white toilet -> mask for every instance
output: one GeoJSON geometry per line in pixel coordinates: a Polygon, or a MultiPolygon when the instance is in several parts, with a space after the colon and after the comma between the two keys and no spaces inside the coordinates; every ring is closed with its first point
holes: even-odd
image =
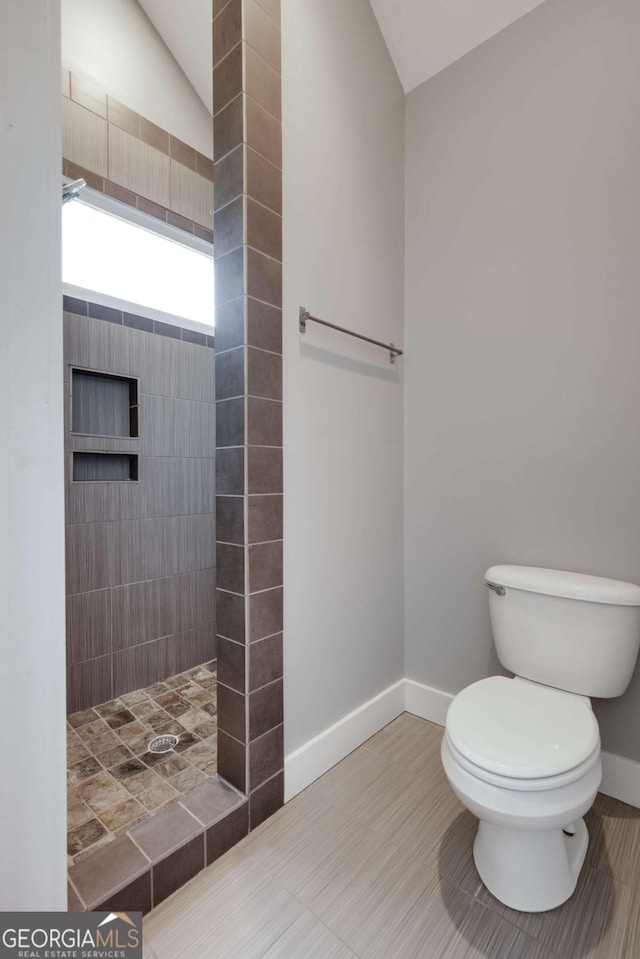
{"type": "Polygon", "coordinates": [[[618,697],[626,690],[634,670],[640,644],[640,586],[598,577],[534,567],[494,566],[486,572],[493,635],[499,660],[515,677],[494,676],[470,685],[455,697],[448,710],[442,748],[442,764],[453,790],[465,806],[480,820],[474,846],[474,860],[483,883],[498,900],[519,911],[538,912],[555,908],[572,896],[587,849],[588,833],[582,817],[592,805],[601,781],[600,742],[598,725],[588,697],[618,697]]]}

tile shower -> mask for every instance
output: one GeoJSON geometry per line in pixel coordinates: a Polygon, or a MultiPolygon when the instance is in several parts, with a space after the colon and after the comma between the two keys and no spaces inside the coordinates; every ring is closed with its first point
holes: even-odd
{"type": "Polygon", "coordinates": [[[68,862],[75,867],[121,835],[126,835],[168,806],[173,807],[207,783],[224,791],[217,777],[217,673],[215,627],[215,383],[213,337],[67,296],[64,305],[65,393],[65,468],[67,556],[68,862]],[[177,740],[170,752],[154,753],[148,746],[157,736],[173,736],[177,740]]]}
{"type": "MultiPolygon", "coordinates": [[[[280,44],[279,0],[213,0],[215,203],[212,199],[213,164],[91,83],[91,97],[85,96],[87,80],[63,70],[63,170],[69,177],[84,177],[91,188],[205,239],[212,240],[210,210],[215,209],[217,401],[216,478],[193,486],[194,495],[215,494],[219,568],[223,575],[215,590],[216,649],[191,667],[189,656],[204,636],[204,626],[183,623],[180,611],[190,608],[188,577],[214,569],[214,562],[178,573],[173,585],[175,630],[168,638],[154,631],[170,574],[154,571],[130,592],[129,611],[138,627],[149,627],[135,645],[119,647],[119,602],[131,584],[112,587],[116,601],[109,624],[97,607],[77,611],[115,642],[110,654],[96,651],[97,642],[80,639],[90,633],[72,628],[81,653],[69,666],[69,687],[97,688],[108,679],[104,656],[111,657],[111,699],[88,707],[81,697],[69,704],[69,749],[80,777],[99,763],[102,770],[70,784],[70,807],[88,835],[88,809],[107,832],[83,849],[80,836],[73,835],[68,908],[148,910],[212,862],[283,805],[284,781],[282,678],[282,364],[280,44]],[[214,698],[197,703],[211,719],[191,723],[183,734],[200,736],[201,741],[175,752],[195,770],[145,764],[135,724],[147,725],[147,737],[196,719],[191,709],[176,715],[196,692],[195,685],[214,698]],[[146,160],[151,154],[162,177],[150,183],[146,160]],[[201,744],[217,743],[216,773],[201,744]],[[202,772],[207,779],[183,792],[176,787],[202,772]],[[215,710],[219,736],[204,736],[215,710]],[[152,663],[159,667],[158,679],[149,674],[152,663]],[[121,825],[122,819],[136,812],[136,818],[121,825]],[[134,754],[121,760],[123,748],[134,754]],[[126,154],[128,165],[116,162],[126,154]]],[[[130,391],[131,407],[139,406],[139,441],[103,449],[122,454],[112,468],[130,480],[119,484],[123,504],[129,502],[135,484],[144,482],[144,408],[130,391]]],[[[169,543],[183,559],[185,546],[203,535],[202,526],[177,514],[165,514],[174,524],[167,539],[157,525],[147,542],[149,563],[159,563],[169,543]]],[[[187,333],[86,304],[86,318],[100,321],[105,331],[114,326],[187,342],[187,333]]],[[[125,567],[142,520],[158,518],[132,512],[124,538],[106,541],[108,552],[120,548],[125,567]]],[[[103,333],[102,356],[119,355],[113,331],[103,333]]],[[[79,510],[90,486],[95,485],[94,508],[100,500],[99,484],[76,482],[79,510]]],[[[166,358],[147,359],[149,372],[166,378],[166,358]]],[[[78,476],[102,466],[94,457],[79,457],[78,476]]],[[[97,453],[81,444],[67,451],[67,476],[73,476],[72,453],[97,453]]],[[[110,515],[91,523],[79,513],[72,523],[100,526],[110,515]]],[[[166,496],[166,479],[158,478],[154,496],[166,496]]],[[[144,400],[142,377],[130,387],[144,400]]],[[[73,322],[78,323],[76,304],[66,303],[73,322]]],[[[75,571],[92,578],[91,564],[75,571]]],[[[165,419],[156,416],[154,438],[165,419]]],[[[79,371],[90,364],[80,356],[79,371]]],[[[120,374],[135,381],[136,372],[120,374]]],[[[83,545],[93,545],[90,532],[83,545]]]]}

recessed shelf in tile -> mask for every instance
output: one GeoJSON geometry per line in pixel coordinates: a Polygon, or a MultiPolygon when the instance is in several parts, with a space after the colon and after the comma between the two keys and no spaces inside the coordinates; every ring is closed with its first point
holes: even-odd
{"type": "Polygon", "coordinates": [[[138,383],[136,379],[93,371],[72,369],[72,432],[78,434],[125,437],[138,437],[138,383]]]}
{"type": "Polygon", "coordinates": [[[73,482],[129,482],[138,480],[138,456],[134,454],[113,453],[105,452],[73,452],[73,482]]]}

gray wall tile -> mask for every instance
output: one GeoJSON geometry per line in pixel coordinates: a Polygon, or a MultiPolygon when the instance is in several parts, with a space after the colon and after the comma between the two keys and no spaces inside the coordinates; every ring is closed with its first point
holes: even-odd
{"type": "Polygon", "coordinates": [[[230,301],[219,307],[216,312],[216,347],[218,354],[243,345],[244,339],[244,324],[245,298],[241,297],[235,300],[230,301]]]}
{"type": "Polygon", "coordinates": [[[249,740],[253,740],[275,727],[280,726],[283,721],[283,681],[279,679],[255,692],[251,693],[249,697],[249,740]]]}
{"type": "Polygon", "coordinates": [[[244,541],[244,497],[218,496],[216,508],[216,534],[218,541],[242,545],[244,541]]]}
{"type": "Polygon", "coordinates": [[[223,638],[217,637],[218,668],[218,681],[241,693],[245,693],[245,664],[246,646],[223,638]]]}
{"type": "Polygon", "coordinates": [[[282,449],[254,446],[247,448],[248,464],[248,493],[277,493],[282,492],[282,449]]]}
{"type": "Polygon", "coordinates": [[[283,619],[283,589],[281,587],[249,595],[249,622],[248,626],[249,636],[249,642],[253,642],[282,631],[283,619]]]}
{"type": "Polygon", "coordinates": [[[283,535],[283,495],[253,495],[248,498],[248,542],[253,543],[281,539],[283,535]]]}
{"type": "Polygon", "coordinates": [[[282,402],[250,396],[247,399],[247,441],[249,445],[281,446],[283,440],[282,417],[282,402]]]}
{"type": "Polygon", "coordinates": [[[244,249],[240,248],[216,259],[215,272],[215,296],[216,308],[227,301],[235,299],[245,293],[244,275],[244,249]]]}
{"type": "Polygon", "coordinates": [[[282,311],[278,308],[249,297],[247,297],[247,345],[272,352],[282,353],[282,311]]]}
{"type": "Polygon", "coordinates": [[[274,212],[280,214],[282,213],[282,173],[280,169],[256,151],[247,146],[245,151],[246,161],[246,191],[247,195],[274,212]]]}
{"type": "Polygon", "coordinates": [[[167,517],[163,518],[127,521],[112,524],[112,531],[114,540],[112,574],[114,583],[126,584],[159,578],[183,571],[178,546],[178,539],[182,523],[186,517],[167,517]]]}
{"type": "Polygon", "coordinates": [[[115,541],[111,525],[107,523],[94,523],[66,527],[66,594],[72,594],[100,589],[113,585],[118,581],[115,569],[115,541]]]}
{"type": "Polygon", "coordinates": [[[221,589],[237,593],[245,593],[245,547],[221,543],[217,543],[216,551],[217,585],[221,589]]]}
{"type": "MultiPolygon", "coordinates": [[[[217,162],[242,143],[243,137],[243,109],[244,95],[240,93],[217,114],[215,119],[214,154],[214,160],[217,162]]],[[[214,180],[215,186],[214,197],[217,192],[220,179],[214,163],[214,180]]]]}
{"type": "Polygon", "coordinates": [[[251,593],[276,587],[282,585],[283,579],[283,556],[282,541],[277,541],[252,546],[248,548],[249,564],[249,589],[251,593]]]}
{"type": "Polygon", "coordinates": [[[253,830],[274,813],[284,804],[284,772],[280,772],[251,793],[249,800],[250,812],[250,829],[253,830]]]}
{"type": "MultiPolygon", "coordinates": [[[[241,143],[214,164],[214,173],[216,186],[214,196],[214,208],[216,212],[241,196],[243,192],[244,156],[243,147],[241,143]]],[[[238,98],[238,102],[241,102],[242,98],[238,98]]]]}
{"type": "Polygon", "coordinates": [[[268,256],[282,261],[282,217],[265,206],[248,197],[246,203],[246,243],[250,246],[268,256]]]}
{"type": "Polygon", "coordinates": [[[245,596],[216,589],[216,622],[217,632],[221,636],[241,643],[245,642],[245,596]]]}
{"type": "Polygon", "coordinates": [[[215,115],[241,92],[243,79],[242,48],[239,43],[227,56],[216,65],[213,72],[213,106],[215,115]]]}
{"type": "Polygon", "coordinates": [[[178,565],[177,572],[184,573],[197,570],[208,569],[215,565],[215,516],[211,514],[203,515],[184,515],[176,518],[178,551],[178,565]]]}
{"type": "Polygon", "coordinates": [[[244,448],[217,449],[216,456],[216,490],[219,494],[244,495],[244,448]]]}
{"type": "Polygon", "coordinates": [[[215,600],[216,572],[214,568],[198,570],[180,575],[176,580],[177,594],[178,628],[183,632],[198,627],[209,625],[215,621],[215,600]]]}
{"type": "Polygon", "coordinates": [[[217,405],[216,413],[217,417],[216,441],[218,448],[243,446],[245,439],[245,401],[244,396],[220,401],[217,405]]]}
{"type": "Polygon", "coordinates": [[[245,389],[245,352],[244,347],[239,348],[216,355],[216,400],[222,400],[244,395],[245,389]]]}
{"type": "Polygon", "coordinates": [[[282,357],[275,353],[268,352],[252,347],[247,347],[247,393],[252,396],[258,396],[276,400],[282,400],[282,357]]]}
{"type": "Polygon", "coordinates": [[[245,45],[245,75],[244,88],[249,98],[253,99],[272,116],[279,120],[281,115],[281,83],[279,74],[250,46],[245,45]]]}
{"type": "Polygon", "coordinates": [[[73,664],[89,660],[111,653],[111,590],[106,589],[76,594],[66,598],[67,633],[67,664],[73,664]]]}
{"type": "Polygon", "coordinates": [[[83,710],[97,703],[105,702],[113,698],[112,675],[112,656],[103,656],[82,663],[78,663],[67,666],[67,712],[71,713],[83,710]]]}
{"type": "Polygon", "coordinates": [[[282,165],[282,132],[280,122],[258,103],[249,97],[245,97],[246,143],[280,169],[282,165]]]}
{"type": "Polygon", "coordinates": [[[266,733],[251,743],[249,754],[249,790],[252,791],[283,768],[283,727],[280,726],[266,733]]]}
{"type": "Polygon", "coordinates": [[[203,833],[185,844],[164,859],[154,864],[153,869],[153,902],[155,907],[182,886],[204,868],[205,856],[205,834],[203,833]]]}
{"type": "MultiPolygon", "coordinates": [[[[213,24],[214,40],[222,57],[237,35],[237,23],[241,22],[243,40],[214,68],[214,112],[216,237],[217,357],[216,373],[217,427],[217,584],[216,603],[219,661],[219,772],[241,789],[249,786],[253,822],[259,823],[283,803],[282,680],[282,219],[279,0],[242,0],[242,20],[238,21],[236,9],[228,6],[213,24]],[[253,653],[251,643],[257,647],[253,664],[253,699],[248,702],[247,660],[253,653]],[[221,109],[229,96],[233,103],[221,109]],[[252,776],[245,784],[248,766],[252,776]]],[[[208,837],[208,863],[225,850],[225,835],[208,837]]],[[[221,0],[214,0],[214,14],[224,9],[221,0]]]]}
{"type": "MultiPolygon", "coordinates": [[[[178,367],[179,371],[178,388],[178,397],[185,399],[196,400],[200,402],[212,404],[215,402],[215,352],[187,342],[183,340],[178,351],[178,367]]],[[[219,334],[216,326],[216,336],[219,334]]]]}
{"type": "Polygon", "coordinates": [[[149,686],[177,672],[176,668],[178,636],[168,636],[163,638],[114,653],[112,658],[113,670],[113,696],[117,697],[123,693],[149,686]]]}
{"type": "MultiPolygon", "coordinates": [[[[239,808],[234,810],[207,830],[206,841],[207,865],[210,865],[247,835],[249,826],[248,817],[248,802],[239,808]]],[[[226,771],[225,778],[238,788],[243,789],[245,779],[243,766],[241,775],[242,785],[235,781],[234,772],[240,768],[244,759],[244,748],[241,746],[242,756],[235,756],[236,764],[233,768],[230,761],[230,751],[225,743],[222,761],[226,771]]]]}
{"type": "MultiPolygon", "coordinates": [[[[219,775],[241,791],[245,791],[246,783],[246,771],[245,767],[246,757],[246,746],[220,729],[218,736],[218,771],[219,775]]],[[[236,813],[223,820],[225,827],[236,813]]],[[[215,826],[208,832],[208,836],[216,828],[215,826]]],[[[208,858],[209,862],[214,860],[208,858]]]]}
{"type": "Polygon", "coordinates": [[[142,644],[178,632],[179,627],[177,579],[172,576],[115,588],[111,591],[113,607],[113,647],[114,651],[142,644]]]}
{"type": "Polygon", "coordinates": [[[280,74],[281,68],[281,51],[280,28],[261,6],[254,0],[244,0],[244,37],[249,45],[275,70],[280,74]]]}
{"type": "Polygon", "coordinates": [[[219,728],[241,742],[245,742],[246,734],[245,696],[219,682],[217,686],[217,697],[219,712],[218,716],[219,728]]]}
{"type": "MultiPolygon", "coordinates": [[[[65,456],[67,535],[69,706],[80,709],[107,700],[118,693],[146,685],[215,657],[215,351],[204,346],[89,317],[64,313],[66,371],[69,365],[140,378],[140,438],[74,436],[67,432],[66,449],[130,451],[140,453],[138,483],[72,483],[70,453],[65,456]]],[[[66,431],[71,427],[69,402],[66,411],[66,431]]]]}
{"type": "Polygon", "coordinates": [[[251,644],[248,649],[249,691],[253,691],[281,677],[283,669],[283,639],[282,634],[278,634],[251,644]]]}
{"type": "Polygon", "coordinates": [[[276,24],[280,25],[281,21],[281,5],[280,0],[257,0],[260,5],[274,21],[276,24]]]}
{"type": "Polygon", "coordinates": [[[282,264],[278,261],[268,257],[249,247],[247,251],[247,294],[260,300],[277,307],[282,307],[282,264]]]}
{"type": "MultiPolygon", "coordinates": [[[[226,205],[217,210],[214,216],[214,230],[216,238],[216,255],[221,256],[242,245],[244,234],[244,205],[243,196],[239,196],[226,205]]],[[[256,231],[261,225],[260,219],[256,217],[256,231]]]]}
{"type": "Polygon", "coordinates": [[[181,672],[216,658],[216,646],[215,627],[212,623],[207,625],[188,630],[180,634],[175,649],[175,672],[181,672]]]}

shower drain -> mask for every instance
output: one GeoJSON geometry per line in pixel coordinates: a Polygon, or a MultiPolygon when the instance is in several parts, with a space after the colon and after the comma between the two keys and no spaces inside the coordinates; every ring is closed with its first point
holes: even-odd
{"type": "Polygon", "coordinates": [[[153,738],[148,745],[149,752],[159,754],[169,752],[175,749],[179,742],[179,738],[174,735],[161,735],[153,738]]]}

